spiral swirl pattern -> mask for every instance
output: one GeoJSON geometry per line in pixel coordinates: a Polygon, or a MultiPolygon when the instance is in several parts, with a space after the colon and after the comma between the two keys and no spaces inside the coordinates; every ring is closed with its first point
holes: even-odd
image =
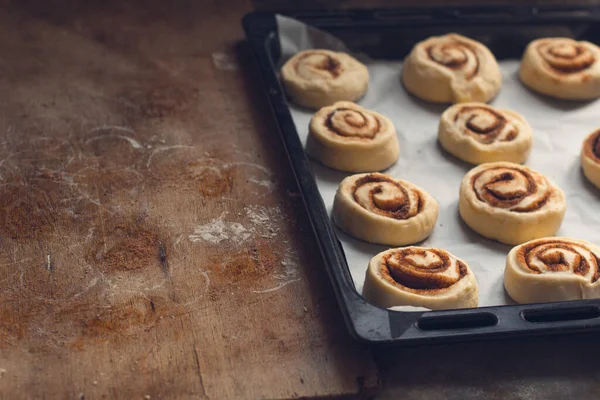
{"type": "Polygon", "coordinates": [[[594,64],[596,60],[593,53],[584,46],[574,41],[567,39],[555,39],[543,41],[538,45],[537,50],[542,58],[552,70],[559,73],[566,74],[578,73],[587,69],[594,64]]]}
{"type": "Polygon", "coordinates": [[[600,164],[600,129],[599,129],[587,137],[584,143],[583,151],[586,156],[594,160],[600,164]]]}
{"type": "Polygon", "coordinates": [[[473,176],[471,180],[472,187],[477,199],[493,207],[505,209],[514,212],[526,213],[538,210],[544,206],[552,194],[553,189],[542,175],[528,169],[516,166],[512,167],[496,167],[484,169],[473,176]]]}
{"type": "Polygon", "coordinates": [[[377,117],[365,110],[354,109],[350,108],[337,108],[327,115],[325,122],[328,129],[335,134],[346,137],[351,137],[367,139],[373,139],[380,130],[381,123],[377,117]]]}
{"type": "Polygon", "coordinates": [[[527,271],[534,274],[544,274],[562,272],[571,273],[583,277],[591,283],[597,282],[600,277],[600,271],[599,269],[600,261],[596,255],[583,243],[562,239],[557,239],[551,238],[547,239],[537,240],[523,245],[518,248],[516,256],[520,266],[527,271]]]}
{"type": "Polygon", "coordinates": [[[450,40],[440,42],[430,46],[427,49],[427,53],[430,60],[440,65],[463,75],[465,79],[469,80],[476,76],[479,70],[480,62],[475,50],[468,44],[457,40],[450,40]]]}
{"type": "Polygon", "coordinates": [[[308,80],[313,79],[334,79],[339,77],[343,72],[342,63],[332,55],[317,50],[308,52],[299,57],[295,64],[295,70],[298,76],[308,80]]]}
{"type": "Polygon", "coordinates": [[[369,174],[358,179],[356,182],[352,191],[354,200],[362,207],[367,210],[376,214],[395,219],[402,220],[408,219],[417,215],[423,208],[423,201],[419,191],[412,188],[403,186],[400,182],[394,180],[382,174],[369,174]]]}
{"type": "Polygon", "coordinates": [[[489,144],[497,141],[508,142],[516,139],[519,134],[519,129],[504,116],[499,112],[489,107],[483,106],[463,106],[456,113],[453,120],[455,124],[463,134],[467,135],[484,144],[489,144]]]}
{"type": "Polygon", "coordinates": [[[444,250],[432,248],[409,247],[397,249],[384,255],[381,260],[381,273],[383,278],[389,282],[417,292],[432,292],[448,288],[454,285],[468,273],[468,268],[463,262],[457,259],[444,250]]]}

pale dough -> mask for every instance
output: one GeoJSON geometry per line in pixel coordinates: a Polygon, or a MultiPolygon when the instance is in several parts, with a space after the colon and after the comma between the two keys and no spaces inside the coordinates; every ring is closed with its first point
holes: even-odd
{"type": "Polygon", "coordinates": [[[354,101],[363,96],[367,89],[369,81],[369,73],[367,67],[346,53],[315,49],[300,52],[288,60],[281,69],[281,79],[288,95],[294,102],[304,107],[316,109],[330,105],[338,101],[354,101]]]}
{"type": "Polygon", "coordinates": [[[363,297],[374,304],[385,308],[408,305],[418,307],[423,307],[434,310],[478,307],[478,294],[477,283],[474,275],[466,263],[445,250],[434,248],[414,247],[410,247],[390,249],[380,253],[371,259],[367,271],[363,291],[363,297]]]}
{"type": "Polygon", "coordinates": [[[581,240],[562,237],[553,237],[534,240],[515,247],[508,253],[504,278],[504,285],[510,297],[519,303],[531,303],[576,300],[600,298],[600,275],[599,268],[600,248],[594,244],[581,240]]]}
{"type": "Polygon", "coordinates": [[[584,174],[589,181],[598,188],[600,188],[600,129],[587,136],[583,144],[580,159],[584,174]]]}
{"type": "Polygon", "coordinates": [[[416,243],[428,237],[434,229],[437,220],[439,207],[437,201],[425,191],[412,183],[396,179],[381,173],[353,175],[344,179],[337,190],[333,206],[333,219],[337,226],[350,235],[368,242],[399,246],[416,243]]]}
{"type": "Polygon", "coordinates": [[[434,36],[416,44],[404,61],[402,73],[402,81],[406,89],[415,96],[427,101],[443,103],[481,102],[487,102],[496,96],[502,85],[502,75],[495,57],[487,47],[478,42],[457,34],[448,34],[443,36],[434,36]]]}
{"type": "Polygon", "coordinates": [[[488,162],[505,161],[523,163],[530,154],[533,140],[532,129],[524,117],[513,111],[496,108],[483,103],[464,103],[451,106],[441,115],[438,131],[438,139],[444,149],[461,160],[474,164],[479,164],[488,162]]]}
{"type": "Polygon", "coordinates": [[[306,148],[308,154],[326,166],[339,170],[351,172],[373,172],[382,170],[391,166],[399,157],[400,149],[395,128],[390,119],[378,113],[363,108],[351,102],[338,102],[331,106],[322,108],[315,114],[310,122],[306,148]]]}
{"type": "Polygon", "coordinates": [[[573,100],[586,100],[600,97],[600,47],[592,43],[584,41],[577,41],[567,38],[546,38],[535,40],[528,45],[523,56],[520,71],[520,79],[526,86],[540,93],[557,98],[573,100]]]}
{"type": "Polygon", "coordinates": [[[481,164],[469,171],[462,180],[459,193],[459,212],[465,223],[478,233],[488,238],[497,240],[503,243],[516,245],[533,239],[554,235],[561,225],[566,209],[566,200],[563,191],[538,172],[518,164],[505,162],[481,164]]]}

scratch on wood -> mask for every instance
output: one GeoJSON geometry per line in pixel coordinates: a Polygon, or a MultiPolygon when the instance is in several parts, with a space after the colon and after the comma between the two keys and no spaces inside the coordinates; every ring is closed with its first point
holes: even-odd
{"type": "Polygon", "coordinates": [[[53,270],[53,264],[51,260],[51,255],[49,254],[47,254],[47,262],[46,267],[48,271],[52,272],[53,270]]]}
{"type": "Polygon", "coordinates": [[[159,242],[159,256],[162,270],[164,275],[166,279],[169,279],[170,275],[166,249],[162,242],[159,242]]]}
{"type": "Polygon", "coordinates": [[[194,352],[197,370],[198,374],[203,397],[207,397],[204,384],[203,381],[198,351],[196,344],[194,344],[194,352]]]}

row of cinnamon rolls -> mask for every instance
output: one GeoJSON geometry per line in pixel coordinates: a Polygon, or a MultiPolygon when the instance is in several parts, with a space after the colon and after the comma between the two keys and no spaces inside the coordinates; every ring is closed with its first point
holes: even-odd
{"type": "MultiPolygon", "coordinates": [[[[416,44],[403,62],[402,79],[405,88],[414,95],[426,101],[443,103],[488,102],[499,93],[502,83],[502,75],[496,59],[490,50],[482,43],[457,34],[449,34],[429,38],[416,44]]],[[[533,90],[551,97],[574,100],[587,100],[600,97],[600,47],[592,43],[565,38],[545,38],[533,41],[527,47],[524,53],[519,74],[521,81],[533,90]]],[[[310,108],[319,108],[331,105],[338,101],[354,101],[364,95],[368,88],[369,74],[366,66],[346,53],[323,50],[308,50],[298,53],[285,63],[281,71],[282,81],[290,98],[298,104],[310,108]]]]}
{"type": "MultiPolygon", "coordinates": [[[[400,154],[400,148],[395,127],[392,121],[384,115],[364,108],[352,102],[338,102],[333,105],[321,108],[310,121],[306,149],[308,154],[323,164],[331,168],[348,172],[372,172],[386,169],[396,162],[400,154]]],[[[472,164],[478,164],[503,161],[517,163],[524,163],[532,151],[533,135],[530,125],[522,115],[510,110],[496,108],[482,103],[465,103],[451,106],[441,115],[438,130],[438,139],[442,147],[453,156],[472,164]]],[[[596,130],[587,136],[582,146],[580,159],[585,176],[596,186],[600,188],[600,130],[596,130]]]]}
{"type": "MultiPolygon", "coordinates": [[[[409,306],[429,308],[433,310],[478,307],[478,289],[475,275],[466,262],[443,249],[410,246],[399,248],[393,248],[377,254],[369,263],[363,289],[363,298],[381,307],[409,306]]],[[[600,247],[586,241],[562,237],[548,237],[533,240],[514,247],[507,255],[504,273],[504,287],[512,299],[522,304],[600,298],[600,247]]]]}
{"type": "MultiPolygon", "coordinates": [[[[551,237],[561,225],[566,208],[565,193],[540,173],[521,165],[505,162],[480,164],[465,175],[459,189],[459,213],[466,224],[483,236],[516,246],[509,253],[506,260],[504,284],[509,295],[517,302],[524,303],[571,300],[600,297],[600,248],[588,242],[564,237],[551,237]]],[[[332,217],[337,226],[352,236],[369,242],[397,246],[406,246],[425,240],[433,231],[438,217],[439,209],[437,201],[423,189],[409,182],[380,173],[366,173],[349,176],[342,181],[335,196],[332,217]]],[[[477,307],[478,301],[477,279],[467,263],[444,249],[410,246],[389,249],[373,257],[369,264],[363,289],[363,297],[382,307],[410,305],[436,309],[477,307]]]]}

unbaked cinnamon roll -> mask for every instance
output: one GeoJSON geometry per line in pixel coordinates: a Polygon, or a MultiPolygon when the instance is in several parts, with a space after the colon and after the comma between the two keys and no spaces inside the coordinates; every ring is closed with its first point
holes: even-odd
{"type": "Polygon", "coordinates": [[[333,219],[337,226],[354,237],[373,243],[392,245],[402,245],[413,244],[423,240],[429,236],[434,228],[437,220],[439,207],[437,201],[421,188],[409,182],[395,179],[387,175],[379,173],[359,174],[348,177],[341,182],[335,197],[333,207],[333,219]]]}
{"type": "Polygon", "coordinates": [[[504,278],[504,284],[509,296],[519,303],[532,303],[600,298],[600,273],[599,269],[600,247],[586,241],[560,237],[552,237],[533,240],[513,248],[508,254],[504,278]]]}
{"type": "Polygon", "coordinates": [[[600,188],[600,129],[587,136],[583,144],[580,159],[584,174],[589,181],[598,188],[600,188]]]}
{"type": "Polygon", "coordinates": [[[369,79],[369,73],[367,67],[346,53],[315,49],[300,52],[287,61],[281,70],[281,78],[288,95],[297,104],[310,108],[318,108],[330,105],[338,101],[354,101],[361,97],[367,90],[369,79]]]}
{"type": "Polygon", "coordinates": [[[584,41],[577,41],[567,38],[547,38],[536,40],[530,43],[524,53],[520,70],[520,79],[528,87],[543,94],[557,98],[575,100],[585,100],[600,97],[600,47],[592,43],[584,41]]]}
{"type": "Polygon", "coordinates": [[[498,64],[494,56],[486,46],[478,42],[457,34],[449,34],[442,36],[435,36],[416,44],[405,60],[402,72],[402,81],[407,90],[414,95],[426,101],[445,103],[478,102],[487,102],[497,95],[501,87],[502,77],[498,64]]]}
{"type": "Polygon", "coordinates": [[[339,170],[351,172],[373,172],[388,168],[397,160],[400,150],[395,128],[391,120],[380,114],[361,107],[351,102],[338,102],[331,106],[322,108],[315,114],[310,122],[306,148],[308,154],[327,166],[339,170]]]}
{"type": "Polygon", "coordinates": [[[410,247],[390,249],[378,254],[371,259],[366,274],[363,290],[363,298],[381,307],[403,306],[407,305],[428,308],[434,310],[478,307],[478,296],[477,283],[474,275],[466,263],[445,250],[436,248],[414,247],[410,247]]]}
{"type": "Polygon", "coordinates": [[[488,162],[503,161],[522,163],[526,160],[531,151],[533,137],[531,128],[526,120],[520,114],[508,110],[500,109],[481,103],[465,103],[452,106],[443,113],[440,120],[438,132],[438,138],[443,148],[458,158],[473,164],[479,164],[488,162]]]}
{"type": "Polygon", "coordinates": [[[469,171],[462,180],[459,193],[459,212],[465,223],[481,235],[508,244],[519,244],[537,238],[553,235],[560,228],[566,209],[566,200],[563,191],[538,172],[521,165],[505,162],[481,164],[469,171]]]}

